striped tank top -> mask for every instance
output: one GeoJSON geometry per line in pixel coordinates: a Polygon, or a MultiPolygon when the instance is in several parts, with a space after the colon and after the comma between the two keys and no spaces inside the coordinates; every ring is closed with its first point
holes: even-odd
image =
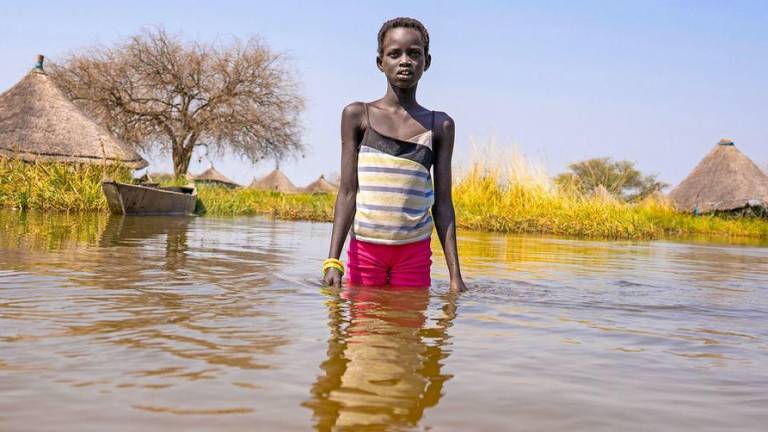
{"type": "Polygon", "coordinates": [[[371,126],[367,104],[365,106],[367,125],[360,147],[358,157],[358,189],[356,197],[356,209],[352,234],[357,240],[374,243],[395,245],[415,242],[430,237],[433,229],[433,223],[430,210],[434,202],[434,196],[430,171],[432,166],[433,156],[432,144],[433,140],[434,112],[432,112],[431,129],[405,140],[389,137],[378,132],[371,126]]]}

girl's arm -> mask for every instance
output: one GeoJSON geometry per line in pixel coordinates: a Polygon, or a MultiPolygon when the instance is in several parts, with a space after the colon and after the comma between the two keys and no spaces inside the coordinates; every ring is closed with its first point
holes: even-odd
{"type": "Polygon", "coordinates": [[[432,212],[437,233],[443,248],[450,277],[450,289],[455,292],[467,290],[461,275],[456,240],[455,213],[452,198],[452,178],[451,163],[455,132],[455,126],[453,120],[447,114],[441,113],[437,116],[436,139],[434,149],[434,180],[435,202],[432,208],[432,212]]]}
{"type": "MultiPolygon", "coordinates": [[[[340,183],[335,205],[333,228],[328,257],[338,259],[340,255],[356,211],[356,194],[358,186],[357,174],[358,144],[362,138],[364,111],[363,103],[355,102],[345,107],[342,114],[341,127],[342,150],[341,155],[340,183]]],[[[334,268],[329,268],[324,277],[324,283],[329,286],[341,287],[342,274],[334,268]]]]}

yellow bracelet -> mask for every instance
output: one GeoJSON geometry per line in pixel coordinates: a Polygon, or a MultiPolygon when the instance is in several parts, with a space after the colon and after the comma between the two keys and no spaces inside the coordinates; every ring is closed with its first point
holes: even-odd
{"type": "Polygon", "coordinates": [[[337,269],[343,276],[344,272],[344,269],[340,266],[334,263],[329,263],[323,267],[323,275],[325,275],[326,274],[328,269],[332,268],[337,269]]]}
{"type": "Polygon", "coordinates": [[[343,264],[340,260],[332,258],[324,260],[322,271],[324,276],[325,274],[329,268],[334,268],[338,270],[339,270],[342,275],[345,273],[344,265],[343,264]]]}
{"type": "Polygon", "coordinates": [[[322,267],[325,270],[329,268],[335,268],[342,272],[344,271],[344,270],[343,266],[339,265],[336,263],[328,263],[322,267]]]}
{"type": "Polygon", "coordinates": [[[344,264],[337,260],[335,261],[325,261],[323,264],[323,269],[330,267],[339,268],[343,273],[344,269],[344,264]]]}
{"type": "Polygon", "coordinates": [[[324,261],[323,263],[324,265],[330,262],[332,262],[340,265],[343,266],[343,264],[339,259],[333,258],[329,258],[325,260],[324,261]]]}

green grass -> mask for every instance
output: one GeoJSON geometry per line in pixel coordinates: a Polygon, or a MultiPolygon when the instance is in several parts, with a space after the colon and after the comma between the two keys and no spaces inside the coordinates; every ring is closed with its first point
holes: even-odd
{"type": "Polygon", "coordinates": [[[127,182],[131,177],[130,170],[124,167],[69,164],[42,162],[28,163],[0,158],[0,207],[19,209],[24,210],[33,209],[63,211],[105,211],[108,207],[101,188],[101,181],[104,177],[127,182]]]}
{"type": "Polygon", "coordinates": [[[287,220],[332,221],[335,196],[326,194],[283,194],[278,192],[262,191],[251,189],[228,189],[220,187],[198,186],[198,192],[200,201],[205,210],[205,214],[216,215],[264,215],[287,220]]]}
{"type": "Polygon", "coordinates": [[[454,187],[454,198],[458,226],[473,230],[519,233],[538,233],[568,236],[623,239],[648,239],[677,236],[700,235],[734,237],[768,238],[768,221],[754,218],[731,219],[717,216],[695,216],[676,212],[668,203],[650,200],[634,203],[588,196],[559,190],[546,185],[505,181],[500,172],[473,165],[454,187]]]}
{"type": "MultiPolygon", "coordinates": [[[[708,236],[712,237],[768,239],[768,220],[753,218],[729,218],[718,216],[696,216],[678,213],[667,203],[656,201],[634,203],[589,196],[558,189],[544,172],[518,156],[495,156],[485,161],[476,161],[458,175],[454,187],[454,198],[458,227],[473,230],[513,233],[535,233],[582,237],[622,239],[647,239],[682,236],[708,236]]],[[[40,163],[31,164],[0,159],[0,206],[26,210],[54,210],[72,212],[104,212],[107,208],[100,184],[104,176],[125,181],[131,177],[127,169],[40,163]]],[[[202,214],[211,215],[263,215],[280,219],[331,222],[335,195],[286,194],[248,189],[228,189],[210,186],[198,186],[202,214]]]]}

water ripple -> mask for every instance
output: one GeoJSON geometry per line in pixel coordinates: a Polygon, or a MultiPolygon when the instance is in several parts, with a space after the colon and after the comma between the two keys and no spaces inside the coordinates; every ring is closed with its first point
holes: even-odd
{"type": "Polygon", "coordinates": [[[87,218],[81,222],[72,215],[20,218],[0,211],[0,226],[12,227],[0,237],[0,419],[0,429],[83,430],[83,422],[96,429],[235,429],[306,430],[387,429],[398,430],[507,430],[512,425],[521,430],[760,430],[768,420],[768,326],[768,249],[754,247],[671,242],[604,242],[460,232],[463,269],[472,290],[458,297],[447,292],[447,272],[436,242],[432,290],[332,290],[318,284],[318,269],[326,251],[330,227],[326,224],[275,222],[258,218],[87,218]]]}

